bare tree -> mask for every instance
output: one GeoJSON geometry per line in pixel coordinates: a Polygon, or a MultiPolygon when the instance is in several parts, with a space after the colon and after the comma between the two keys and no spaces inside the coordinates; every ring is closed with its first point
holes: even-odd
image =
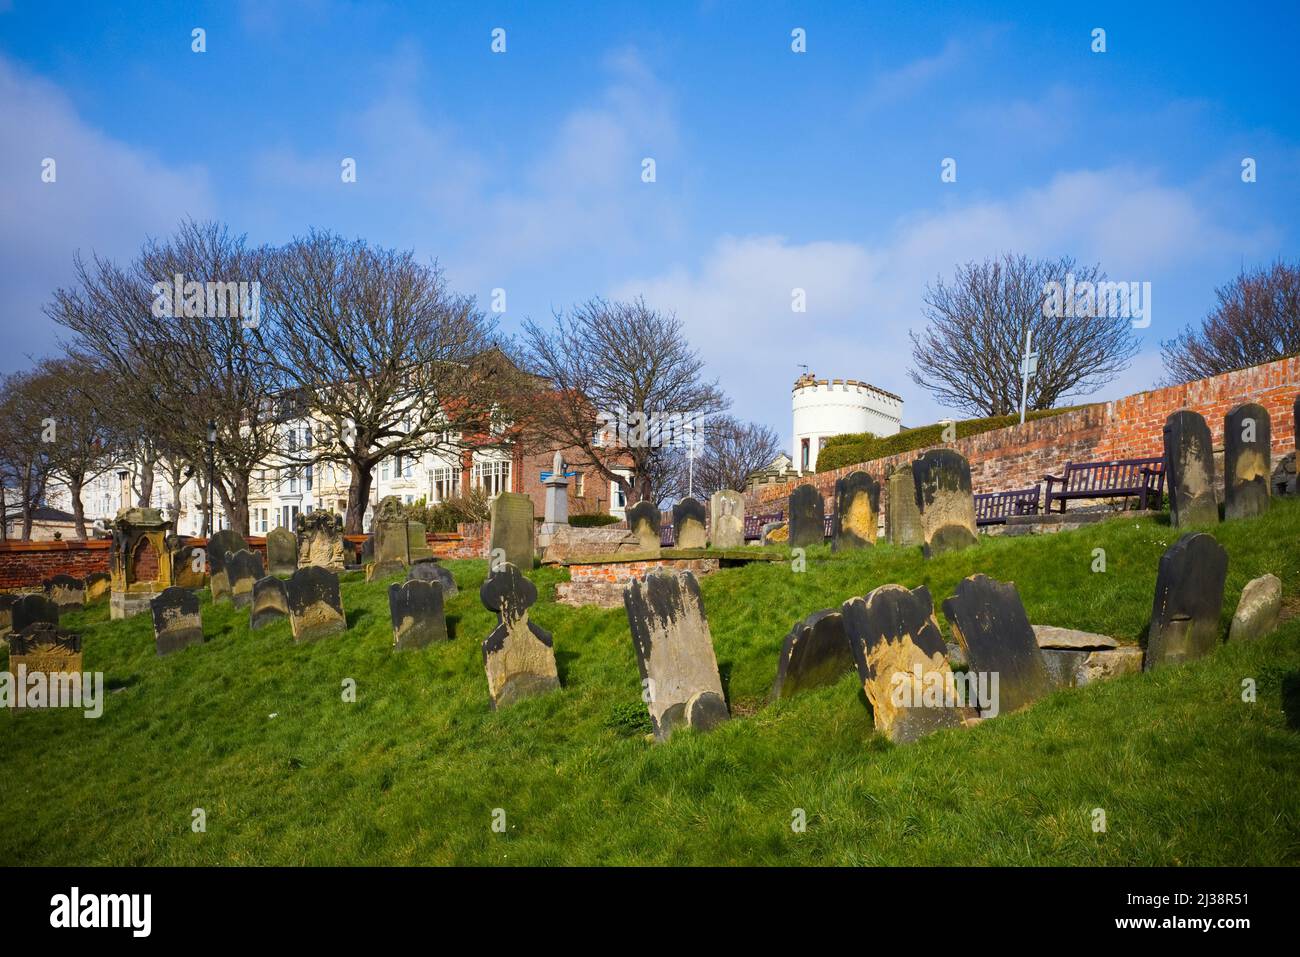
{"type": "Polygon", "coordinates": [[[1198,330],[1188,326],[1178,337],[1161,343],[1167,383],[1175,384],[1212,376],[1300,354],[1300,264],[1287,264],[1279,260],[1268,267],[1242,273],[1215,291],[1218,303],[1202,321],[1198,330]]]}
{"type": "Polygon", "coordinates": [[[743,422],[729,415],[720,415],[707,420],[703,430],[703,446],[696,458],[695,467],[695,486],[706,495],[725,489],[744,492],[751,474],[770,465],[782,450],[775,430],[766,425],[743,422]]]}
{"type": "Polygon", "coordinates": [[[537,446],[575,450],[582,464],[619,485],[630,502],[655,498],[655,475],[665,473],[660,461],[684,440],[683,426],[729,407],[716,382],[704,380],[704,362],[687,341],[678,317],[651,309],[639,298],[631,302],[611,302],[597,298],[555,317],[549,329],[530,320],[525,323],[520,362],[543,386],[514,410],[522,432],[537,446]],[[615,468],[630,471],[631,480],[615,468]]]}
{"type": "Polygon", "coordinates": [[[310,419],[315,423],[310,447],[280,448],[279,454],[285,462],[333,462],[347,469],[350,477],[345,529],[350,533],[360,533],[376,466],[389,457],[419,456],[427,452],[457,457],[463,448],[491,443],[500,432],[496,373],[501,366],[490,352],[492,326],[471,299],[451,292],[438,266],[418,263],[411,252],[378,248],[315,230],[278,251],[265,293],[272,361],[286,385],[284,418],[310,419]]]}
{"type": "Polygon", "coordinates": [[[0,512],[0,533],[7,537],[8,510],[16,506],[22,517],[21,540],[30,541],[35,509],[43,503],[50,471],[49,453],[52,444],[39,375],[31,371],[12,374],[4,380],[0,400],[0,498],[3,502],[0,512]]]}
{"type": "Polygon", "coordinates": [[[1097,266],[1081,266],[1071,259],[1037,260],[1007,254],[1001,259],[958,266],[951,285],[940,278],[924,291],[924,314],[929,324],[923,334],[910,333],[914,367],[908,372],[912,381],[932,394],[943,405],[979,415],[1004,415],[1019,409],[1022,359],[1027,331],[1033,331],[1033,349],[1039,353],[1037,372],[1029,381],[1028,409],[1049,409],[1068,397],[1090,394],[1117,377],[1140,347],[1127,313],[1126,297],[1118,310],[1116,291],[1097,266]],[[1092,290],[1091,302],[1081,299],[1069,316],[1049,316],[1052,284],[1058,289],[1092,290]]]}

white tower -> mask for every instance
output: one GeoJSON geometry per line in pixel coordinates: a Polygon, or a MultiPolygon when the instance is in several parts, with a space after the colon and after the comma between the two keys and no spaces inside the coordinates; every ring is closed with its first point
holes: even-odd
{"type": "Polygon", "coordinates": [[[799,377],[793,386],[792,399],[794,447],[793,454],[795,466],[801,473],[815,471],[819,451],[827,438],[840,434],[868,432],[879,437],[894,435],[900,431],[903,398],[864,382],[852,379],[818,379],[810,372],[799,377]]]}

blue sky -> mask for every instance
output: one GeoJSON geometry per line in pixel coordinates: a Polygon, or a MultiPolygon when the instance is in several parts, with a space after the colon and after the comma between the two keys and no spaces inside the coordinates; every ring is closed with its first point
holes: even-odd
{"type": "Polygon", "coordinates": [[[1211,307],[1214,289],[1245,267],[1300,257],[1300,70],[1295,66],[1300,4],[911,4],[849,3],[353,4],[330,2],[179,4],[0,2],[0,204],[1,372],[55,350],[57,332],[39,310],[53,288],[68,281],[75,251],[128,258],[147,236],[165,234],[183,217],[220,218],[255,241],[281,242],[315,225],[439,260],[455,287],[488,302],[493,288],[506,289],[505,331],[594,295],[643,296],[677,313],[743,417],[771,424],[789,443],[791,383],[804,363],[821,376],[862,378],[904,396],[906,424],[932,422],[944,411],[909,382],[908,329],[920,328],[923,286],[958,263],[1011,251],[1099,262],[1112,279],[1152,282],[1152,319],[1140,357],[1099,399],[1148,388],[1161,376],[1158,344],[1211,307]],[[807,290],[808,313],[791,313],[792,288],[807,290]],[[1258,182],[1241,182],[1242,157],[1257,160],[1258,182]],[[342,158],[356,158],[357,183],[341,183],[342,158]],[[41,160],[56,158],[57,182],[41,183],[41,160]],[[957,159],[957,182],[940,182],[943,158],[957,159]],[[192,28],[206,29],[207,53],[191,52],[192,28]],[[791,52],[793,28],[806,29],[807,53],[791,52]],[[1091,31],[1106,29],[1106,53],[1091,53],[1091,31]],[[656,183],[641,182],[642,158],[655,158],[656,183]],[[506,53],[491,52],[492,29],[506,30],[506,53]]]}

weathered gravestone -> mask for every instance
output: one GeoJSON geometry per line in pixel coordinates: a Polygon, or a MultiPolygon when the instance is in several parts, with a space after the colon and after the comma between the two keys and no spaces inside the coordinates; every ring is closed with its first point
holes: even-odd
{"type": "Polygon", "coordinates": [[[338,575],[324,568],[312,566],[298,569],[286,584],[291,630],[296,643],[311,640],[345,631],[347,626],[340,595],[338,575]]]}
{"type": "Polygon", "coordinates": [[[551,634],[530,622],[528,609],[537,599],[537,588],[513,563],[506,563],[492,572],[480,587],[480,598],[485,607],[498,615],[498,625],[481,645],[492,707],[496,709],[510,705],[524,698],[554,690],[560,687],[551,634]]]}
{"type": "Polygon", "coordinates": [[[1224,426],[1225,518],[1230,519],[1245,518],[1265,513],[1270,505],[1271,453],[1271,422],[1268,410],[1254,402],[1234,406],[1225,417],[1224,426]]]}
{"type": "Polygon", "coordinates": [[[890,543],[899,546],[916,546],[924,543],[920,512],[916,503],[915,488],[911,464],[896,469],[889,475],[886,514],[886,533],[890,543]]]}
{"type": "Polygon", "coordinates": [[[222,529],[210,536],[207,547],[206,560],[210,578],[211,597],[214,604],[220,601],[229,601],[231,597],[230,585],[226,569],[226,560],[229,555],[240,550],[247,550],[247,543],[243,536],[232,529],[222,529]]]}
{"type": "Polygon", "coordinates": [[[1222,609],[1228,562],[1227,553],[1212,536],[1204,533],[1187,533],[1166,551],[1160,560],[1151,620],[1147,641],[1144,668],[1150,670],[1163,664],[1187,661],[1202,657],[1214,648],[1219,639],[1219,620],[1222,609]]]}
{"type": "Polygon", "coordinates": [[[788,526],[788,544],[793,548],[821,544],[825,539],[825,524],[824,501],[820,492],[813,485],[805,484],[796,487],[789,497],[787,522],[788,526]]]}
{"type": "Polygon", "coordinates": [[[60,574],[46,580],[43,584],[45,594],[57,605],[61,608],[82,607],[85,603],[85,585],[84,581],[65,574],[60,574]]]}
{"type": "Polygon", "coordinates": [[[395,649],[402,650],[423,648],[432,642],[448,640],[441,582],[411,579],[401,584],[390,584],[388,591],[391,619],[393,627],[395,649]]]}
{"type": "Polygon", "coordinates": [[[915,504],[920,514],[925,557],[978,544],[974,501],[969,464],[963,455],[951,449],[936,449],[925,453],[914,461],[912,467],[915,504]]]}
{"type": "Polygon", "coordinates": [[[973,672],[987,677],[994,699],[992,715],[1014,711],[1050,693],[1052,685],[1040,647],[1014,583],[1002,583],[981,574],[966,578],[957,585],[954,595],[943,602],[943,610],[973,672]]]}
{"type": "Polygon", "coordinates": [[[647,501],[640,501],[626,510],[628,528],[638,537],[641,551],[658,553],[661,548],[661,517],[657,504],[647,501]]]}
{"type": "Polygon", "coordinates": [[[43,621],[58,625],[59,607],[52,601],[41,594],[27,594],[19,597],[12,608],[12,632],[19,633],[35,622],[43,621]]]}
{"type": "Polygon", "coordinates": [[[1218,522],[1219,518],[1215,492],[1215,469],[1211,432],[1204,418],[1194,411],[1183,410],[1169,415],[1163,430],[1165,467],[1170,499],[1171,524],[1176,527],[1191,524],[1208,524],[1218,522]]]}
{"type": "Polygon", "coordinates": [[[336,572],[345,570],[345,542],[342,529],[342,519],[332,512],[319,510],[307,515],[299,515],[297,538],[297,568],[320,567],[336,572]]]}
{"type": "Polygon", "coordinates": [[[298,568],[298,538],[286,528],[280,527],[272,530],[266,535],[267,574],[290,576],[298,568]]]}
{"type": "Polygon", "coordinates": [[[428,541],[426,527],[422,522],[408,521],[406,526],[407,536],[408,561],[412,564],[434,558],[432,549],[428,541]]]}
{"type": "Polygon", "coordinates": [[[416,580],[428,582],[436,582],[440,584],[444,599],[451,598],[458,594],[458,587],[451,572],[434,561],[425,561],[414,564],[408,572],[407,581],[416,580]]]}
{"type": "Polygon", "coordinates": [[[707,541],[705,522],[705,509],[703,503],[693,497],[685,496],[673,506],[673,516],[675,539],[675,547],[681,549],[701,549],[706,547],[707,541]]]}
{"type": "Polygon", "coordinates": [[[947,648],[934,617],[932,599],[925,585],[910,591],[898,584],[881,585],[865,597],[854,597],[840,606],[844,628],[859,678],[872,709],[874,727],[894,742],[906,743],[943,728],[961,727],[965,712],[963,704],[957,700],[955,679],[946,658],[947,648]]]}
{"type": "Polygon", "coordinates": [[[833,684],[855,667],[854,657],[845,633],[841,613],[830,609],[812,613],[794,625],[784,641],[780,653],[776,678],[770,696],[772,700],[793,696],[798,692],[833,684]]]}
{"type": "Polygon", "coordinates": [[[17,596],[6,594],[0,594],[0,639],[4,639],[12,631],[13,621],[13,609],[18,600],[17,596]]]}
{"type": "Polygon", "coordinates": [[[47,621],[36,621],[10,636],[8,671],[13,675],[10,705],[13,709],[56,707],[72,704],[63,697],[71,694],[91,676],[82,674],[83,662],[82,641],[79,635],[60,633],[56,625],[47,621]]]}
{"type": "Polygon", "coordinates": [[[246,549],[241,549],[226,555],[225,562],[225,571],[232,603],[236,607],[248,607],[252,602],[253,585],[265,575],[260,554],[246,549]]]}
{"type": "Polygon", "coordinates": [[[199,598],[193,591],[176,586],[170,586],[150,601],[157,655],[162,656],[192,645],[201,645],[204,641],[199,598]]]}
{"type": "Polygon", "coordinates": [[[685,725],[704,732],[729,718],[709,629],[695,576],[689,572],[674,573],[662,571],[649,573],[642,581],[633,581],[624,588],[624,602],[654,733],[659,742],[668,739],[675,728],[685,725]]]}
{"type": "Polygon", "coordinates": [[[369,533],[362,543],[360,550],[360,562],[363,568],[369,564],[373,563],[375,554],[375,546],[374,533],[369,533]]]}
{"type": "Polygon", "coordinates": [[[713,493],[710,499],[710,544],[717,549],[741,548],[745,545],[744,531],[745,513],[744,498],[740,493],[730,489],[724,489],[713,493]]]}
{"type": "Polygon", "coordinates": [[[111,588],[111,576],[106,572],[93,572],[85,578],[85,595],[87,603],[92,603],[108,596],[111,588]]]}
{"type": "Polygon", "coordinates": [[[860,548],[874,545],[877,537],[880,491],[880,485],[872,476],[862,471],[855,471],[836,481],[834,489],[835,507],[832,536],[832,551],[860,548]]]}
{"type": "Polygon", "coordinates": [[[374,562],[366,566],[366,580],[371,581],[405,570],[410,564],[408,525],[400,500],[395,496],[387,496],[380,502],[375,514],[373,524],[374,548],[374,562]]]}
{"type": "Polygon", "coordinates": [[[1270,634],[1277,629],[1280,619],[1282,595],[1281,581],[1273,574],[1266,574],[1247,583],[1242,592],[1230,626],[1229,641],[1253,640],[1270,634]]]}
{"type": "Polygon", "coordinates": [[[289,616],[289,609],[287,588],[283,580],[273,575],[268,575],[255,582],[252,592],[252,601],[250,611],[250,629],[257,630],[266,626],[275,621],[289,616]]]}
{"type": "Polygon", "coordinates": [[[495,566],[498,559],[519,569],[528,570],[532,568],[534,548],[534,517],[532,500],[529,496],[520,493],[502,492],[492,502],[490,508],[490,558],[495,566]]]}

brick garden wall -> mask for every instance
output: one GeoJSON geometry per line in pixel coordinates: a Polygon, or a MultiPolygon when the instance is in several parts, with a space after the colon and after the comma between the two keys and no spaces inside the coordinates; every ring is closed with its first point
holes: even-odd
{"type": "MultiPolygon", "coordinates": [[[[87,541],[71,540],[31,542],[0,542],[0,592],[28,590],[40,587],[44,580],[58,574],[66,574],[80,579],[94,572],[108,573],[111,539],[92,539],[87,541]]],[[[261,554],[265,563],[265,538],[251,537],[247,539],[250,549],[261,554]]],[[[207,538],[186,538],[182,540],[187,547],[204,547],[207,542],[207,538]]]]}

